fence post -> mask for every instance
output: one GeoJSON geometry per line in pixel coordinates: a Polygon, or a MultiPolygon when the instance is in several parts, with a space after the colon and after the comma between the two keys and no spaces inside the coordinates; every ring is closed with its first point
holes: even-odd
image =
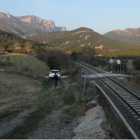
{"type": "Polygon", "coordinates": [[[79,86],[81,92],[82,90],[82,69],[80,67],[79,72],[79,86]]]}
{"type": "Polygon", "coordinates": [[[83,93],[84,95],[85,89],[86,82],[87,76],[87,71],[86,74],[84,82],[83,93]]]}
{"type": "Polygon", "coordinates": [[[120,75],[121,73],[121,63],[120,65],[120,75]]]}
{"type": "Polygon", "coordinates": [[[21,63],[17,62],[17,70],[20,71],[20,64],[21,63]]]}

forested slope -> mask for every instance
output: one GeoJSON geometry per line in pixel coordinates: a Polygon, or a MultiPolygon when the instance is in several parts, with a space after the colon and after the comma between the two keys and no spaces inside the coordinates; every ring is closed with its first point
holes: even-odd
{"type": "Polygon", "coordinates": [[[60,32],[46,33],[35,36],[34,36],[30,39],[35,40],[42,42],[45,42],[47,47],[50,48],[56,49],[60,49],[70,53],[73,52],[79,52],[82,48],[86,47],[90,47],[95,48],[98,54],[98,55],[109,56],[109,57],[121,55],[132,55],[137,56],[135,55],[140,55],[140,47],[130,44],[115,40],[110,39],[93,31],[93,30],[86,28],[79,28],[77,29],[72,31],[60,32]]]}
{"type": "Polygon", "coordinates": [[[32,51],[35,49],[39,49],[41,47],[42,43],[38,43],[37,41],[33,41],[25,39],[22,38],[11,33],[6,33],[8,32],[2,31],[0,29],[0,52],[8,51],[11,52],[19,52],[24,53],[32,51]]]}

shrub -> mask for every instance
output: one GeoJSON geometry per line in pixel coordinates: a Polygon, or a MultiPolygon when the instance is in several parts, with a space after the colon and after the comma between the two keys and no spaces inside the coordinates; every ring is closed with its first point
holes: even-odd
{"type": "Polygon", "coordinates": [[[5,65],[6,64],[8,66],[12,66],[12,64],[10,58],[11,57],[6,57],[5,65]]]}
{"type": "Polygon", "coordinates": [[[37,55],[37,58],[40,60],[42,60],[46,62],[46,63],[50,68],[51,69],[61,69],[59,70],[65,69],[69,69],[74,65],[71,65],[70,60],[72,60],[72,59],[71,55],[65,53],[61,51],[57,51],[59,50],[55,51],[49,51],[45,53],[41,53],[37,55]]]}
{"type": "Polygon", "coordinates": [[[55,56],[50,56],[49,58],[48,56],[47,63],[51,70],[52,69],[60,69],[61,68],[60,65],[61,65],[60,62],[59,62],[57,57],[55,56]]]}
{"type": "Polygon", "coordinates": [[[70,91],[66,91],[64,94],[62,99],[66,105],[71,105],[75,102],[74,99],[73,93],[70,91]]]}
{"type": "Polygon", "coordinates": [[[2,91],[0,89],[0,94],[2,94],[2,91]]]}
{"type": "Polygon", "coordinates": [[[5,63],[1,61],[0,62],[0,66],[5,66],[5,63]]]}
{"type": "Polygon", "coordinates": [[[135,69],[140,70],[140,58],[136,58],[138,59],[133,60],[133,65],[135,69]]]}

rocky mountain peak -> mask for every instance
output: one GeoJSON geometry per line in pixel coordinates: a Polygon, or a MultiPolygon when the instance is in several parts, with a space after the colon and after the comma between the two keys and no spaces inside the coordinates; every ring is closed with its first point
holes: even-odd
{"type": "Polygon", "coordinates": [[[5,15],[9,18],[12,16],[8,13],[5,13],[5,15]]]}
{"type": "Polygon", "coordinates": [[[114,30],[109,32],[103,35],[111,39],[122,41],[127,43],[136,45],[140,46],[140,28],[127,28],[123,30],[114,30]]]}
{"type": "Polygon", "coordinates": [[[0,18],[9,18],[14,17],[8,13],[0,13],[0,18]]]}
{"type": "MultiPolygon", "coordinates": [[[[140,28],[126,28],[128,29],[120,30],[114,30],[110,32],[113,32],[119,35],[126,36],[140,36],[140,28]]],[[[107,34],[108,34],[108,33],[107,32],[107,34]]]]}
{"type": "Polygon", "coordinates": [[[66,27],[62,26],[61,29],[61,31],[66,31],[66,27]]]}
{"type": "Polygon", "coordinates": [[[24,16],[16,17],[19,19],[24,22],[28,23],[32,23],[41,21],[41,18],[39,17],[37,17],[33,15],[27,15],[29,16],[24,16]]]}
{"type": "Polygon", "coordinates": [[[47,29],[51,29],[55,30],[55,23],[53,21],[42,19],[39,17],[33,15],[29,15],[27,16],[23,16],[17,17],[22,21],[28,23],[29,23],[42,29],[49,30],[47,29]]]}
{"type": "Polygon", "coordinates": [[[39,33],[49,32],[58,31],[64,31],[67,29],[64,27],[56,27],[54,22],[50,20],[41,19],[40,17],[32,15],[23,16],[15,17],[11,15],[8,13],[0,13],[0,29],[4,31],[11,32],[12,32],[19,35],[23,37],[35,35],[39,33]]]}

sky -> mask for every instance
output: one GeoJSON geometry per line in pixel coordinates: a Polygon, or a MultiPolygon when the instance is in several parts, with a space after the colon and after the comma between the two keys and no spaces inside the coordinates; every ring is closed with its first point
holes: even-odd
{"type": "Polygon", "coordinates": [[[65,26],[68,30],[73,30],[80,27],[86,27],[92,29],[97,32],[101,34],[103,34],[112,30],[131,28],[139,28],[140,26],[140,0],[0,0],[0,12],[5,13],[7,12],[11,14],[11,15],[18,16],[33,15],[41,17],[43,19],[50,20],[54,21],[57,27],[61,26],[65,26]]]}

